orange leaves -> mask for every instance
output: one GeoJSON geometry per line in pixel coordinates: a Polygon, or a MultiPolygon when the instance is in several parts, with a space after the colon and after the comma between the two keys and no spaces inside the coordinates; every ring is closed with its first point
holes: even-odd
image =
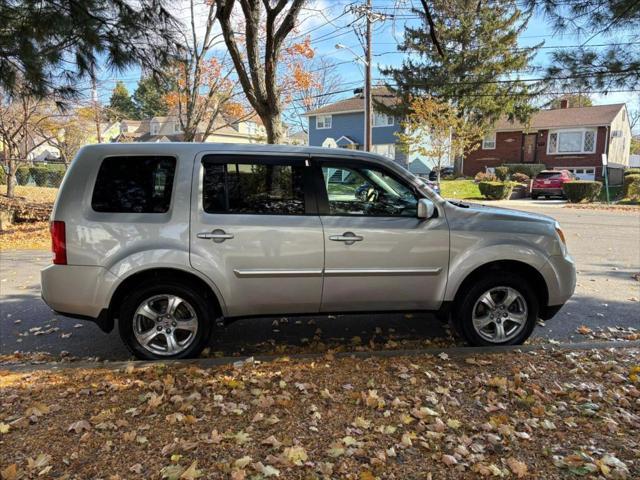
{"type": "Polygon", "coordinates": [[[293,58],[297,56],[303,57],[307,59],[312,59],[316,53],[311,45],[311,40],[308,35],[302,42],[294,43],[285,49],[286,54],[293,58]]]}

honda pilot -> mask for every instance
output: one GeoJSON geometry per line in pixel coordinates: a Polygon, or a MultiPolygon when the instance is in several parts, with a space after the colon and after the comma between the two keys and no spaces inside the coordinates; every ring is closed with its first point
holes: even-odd
{"type": "Polygon", "coordinates": [[[41,272],[42,296],[51,309],[66,316],[94,321],[106,333],[118,326],[118,333],[133,355],[147,360],[196,357],[209,342],[215,323],[250,316],[408,311],[427,311],[449,320],[470,345],[511,345],[523,343],[533,331],[538,319],[550,319],[573,294],[576,276],[574,263],[568,252],[563,232],[555,219],[529,213],[445,200],[397,163],[380,156],[352,150],[259,145],[188,143],[95,144],[81,149],[65,175],[50,218],[54,262],[41,272]]]}

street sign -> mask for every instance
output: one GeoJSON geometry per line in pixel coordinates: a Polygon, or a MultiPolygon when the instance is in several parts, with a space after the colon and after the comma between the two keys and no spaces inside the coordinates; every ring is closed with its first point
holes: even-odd
{"type": "Polygon", "coordinates": [[[608,154],[604,153],[601,155],[602,159],[602,164],[603,166],[607,166],[608,164],[607,155],[608,154]]]}

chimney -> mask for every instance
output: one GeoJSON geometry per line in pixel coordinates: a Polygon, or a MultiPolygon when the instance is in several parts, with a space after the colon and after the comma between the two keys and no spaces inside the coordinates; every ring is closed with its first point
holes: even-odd
{"type": "Polygon", "coordinates": [[[570,106],[569,105],[568,99],[561,99],[560,102],[560,108],[562,109],[566,109],[570,106]]]}

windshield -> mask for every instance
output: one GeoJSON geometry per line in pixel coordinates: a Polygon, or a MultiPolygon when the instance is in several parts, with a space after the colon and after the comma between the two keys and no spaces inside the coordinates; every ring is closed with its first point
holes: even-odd
{"type": "Polygon", "coordinates": [[[536,177],[536,179],[542,179],[557,178],[562,176],[562,172],[540,172],[536,177]]]}

